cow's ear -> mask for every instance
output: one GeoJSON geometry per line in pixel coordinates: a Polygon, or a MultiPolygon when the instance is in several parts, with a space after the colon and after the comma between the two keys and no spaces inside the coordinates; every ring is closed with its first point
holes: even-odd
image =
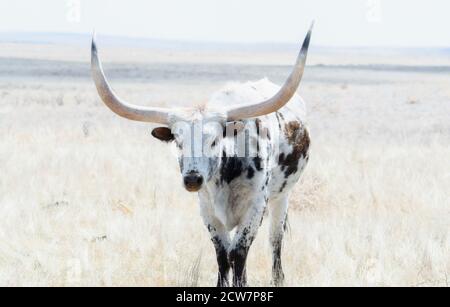
{"type": "Polygon", "coordinates": [[[151,133],[153,137],[165,142],[169,142],[174,140],[174,136],[169,128],[165,127],[156,127],[158,128],[154,128],[151,133]]]}

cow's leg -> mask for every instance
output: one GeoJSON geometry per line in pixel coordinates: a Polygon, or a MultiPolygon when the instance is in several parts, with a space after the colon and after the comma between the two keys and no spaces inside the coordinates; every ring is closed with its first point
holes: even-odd
{"type": "Polygon", "coordinates": [[[272,249],[272,255],[273,259],[272,268],[272,284],[275,286],[282,286],[284,281],[284,274],[282,268],[281,257],[282,243],[284,232],[286,225],[287,214],[288,204],[288,199],[287,195],[282,195],[273,200],[270,200],[269,204],[270,220],[270,242],[272,249]]]}
{"type": "Polygon", "coordinates": [[[229,286],[229,282],[228,278],[230,267],[228,259],[228,252],[230,244],[230,239],[229,234],[222,223],[215,217],[207,194],[199,194],[200,198],[200,207],[202,219],[208,230],[216,252],[217,261],[218,265],[218,274],[217,287],[225,287],[229,286]]]}
{"type": "Polygon", "coordinates": [[[230,247],[229,256],[229,260],[233,273],[233,286],[238,287],[246,286],[247,282],[246,277],[246,260],[249,249],[257,233],[257,231],[261,223],[263,217],[265,205],[265,201],[262,200],[252,205],[244,216],[237,230],[230,247]]]}
{"type": "Polygon", "coordinates": [[[230,267],[228,259],[228,251],[230,244],[229,234],[225,229],[221,223],[212,223],[208,225],[208,229],[210,233],[212,242],[213,242],[215,248],[218,266],[218,274],[217,287],[228,287],[229,283],[228,278],[230,267]]]}

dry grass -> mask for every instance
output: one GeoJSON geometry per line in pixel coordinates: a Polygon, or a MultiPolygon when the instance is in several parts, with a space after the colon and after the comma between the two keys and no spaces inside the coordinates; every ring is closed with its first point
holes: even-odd
{"type": "MultiPolygon", "coordinates": [[[[111,114],[99,102],[90,81],[43,81],[33,80],[14,82],[3,80],[0,85],[0,218],[0,285],[145,285],[164,286],[175,285],[202,286],[215,284],[216,270],[214,250],[199,216],[195,195],[186,193],[181,187],[176,163],[169,148],[153,140],[148,125],[124,121],[111,114]]],[[[440,77],[424,82],[417,76],[408,77],[388,75],[398,84],[354,84],[351,80],[338,84],[307,82],[302,91],[309,105],[313,139],[312,158],[302,180],[291,197],[290,230],[285,242],[284,261],[287,285],[357,285],[447,286],[450,267],[449,247],[450,201],[450,131],[448,122],[450,94],[447,81],[440,77]]],[[[202,84],[196,87],[181,84],[173,91],[175,84],[128,84],[116,86],[119,92],[136,100],[150,101],[148,91],[168,101],[176,101],[182,98],[195,100],[206,97],[217,84],[202,84]]],[[[249,256],[249,281],[251,285],[268,285],[270,277],[270,256],[266,223],[264,223],[249,256]]]]}

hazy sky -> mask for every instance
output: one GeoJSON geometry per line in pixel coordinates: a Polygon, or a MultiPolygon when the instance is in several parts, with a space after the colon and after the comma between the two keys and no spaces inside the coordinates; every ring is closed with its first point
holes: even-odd
{"type": "Polygon", "coordinates": [[[0,0],[0,31],[92,32],[93,27],[101,34],[106,34],[188,40],[230,42],[295,42],[302,40],[311,20],[316,19],[314,43],[318,45],[347,46],[450,46],[450,1],[446,0],[247,0],[46,0],[33,1],[27,0],[0,0]]]}

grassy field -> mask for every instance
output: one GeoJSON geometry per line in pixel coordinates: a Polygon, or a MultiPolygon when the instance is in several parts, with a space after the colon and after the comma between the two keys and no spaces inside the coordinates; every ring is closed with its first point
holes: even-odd
{"type": "MultiPolygon", "coordinates": [[[[0,254],[0,285],[92,285],[206,286],[215,284],[216,268],[214,249],[200,218],[195,195],[183,190],[175,159],[169,146],[161,144],[150,136],[151,125],[127,121],[114,115],[102,105],[89,78],[88,61],[25,60],[2,54],[0,61],[0,254]]],[[[418,66],[392,66],[317,65],[308,67],[300,91],[307,104],[312,137],[311,161],[291,197],[288,232],[283,251],[286,285],[293,286],[379,286],[448,286],[450,271],[450,87],[449,72],[418,66]]],[[[204,101],[228,80],[257,79],[266,76],[280,83],[290,68],[284,65],[189,63],[168,64],[164,62],[137,64],[111,61],[105,67],[118,94],[136,103],[185,104],[204,101]]],[[[270,275],[270,257],[267,223],[263,223],[248,259],[249,285],[269,285],[270,275]]],[[[399,65],[404,58],[397,57],[399,65]]]]}

